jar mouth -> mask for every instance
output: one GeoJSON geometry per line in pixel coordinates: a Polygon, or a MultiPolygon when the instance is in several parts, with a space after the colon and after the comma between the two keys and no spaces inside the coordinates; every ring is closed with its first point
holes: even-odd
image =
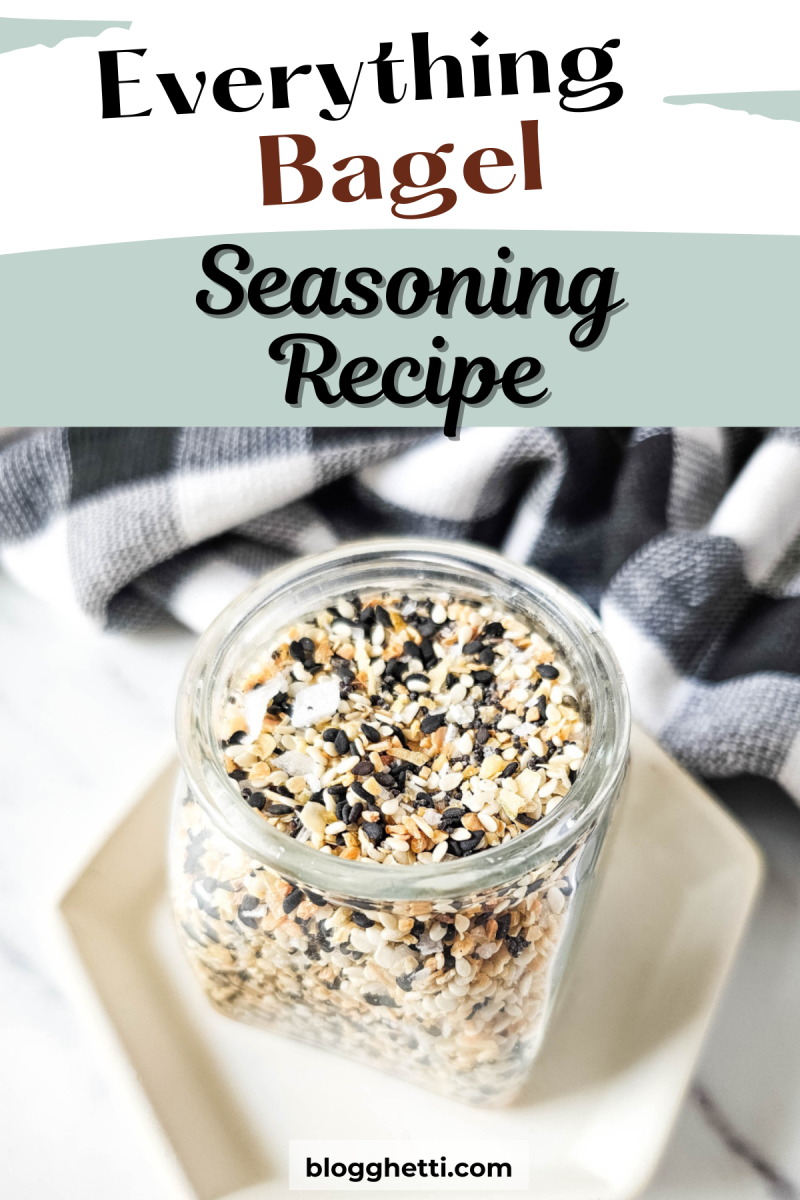
{"type": "Polygon", "coordinates": [[[614,799],[626,766],[630,728],[628,697],[621,670],[594,614],[583,602],[543,572],[510,561],[497,552],[470,543],[397,537],[343,543],[328,552],[294,560],[258,579],[219,614],[200,639],[186,668],[177,703],[177,742],[183,769],[194,795],[217,826],[247,854],[293,882],[346,897],[378,901],[430,901],[451,899],[504,885],[566,853],[614,799]],[[262,644],[290,620],[331,602],[340,594],[380,586],[443,590],[491,598],[535,621],[558,646],[584,690],[591,721],[586,756],[574,783],[560,804],[528,830],[505,843],[452,862],[406,866],[351,861],[324,853],[275,829],[250,807],[225,770],[215,718],[220,703],[224,703],[244,649],[262,644]]]}

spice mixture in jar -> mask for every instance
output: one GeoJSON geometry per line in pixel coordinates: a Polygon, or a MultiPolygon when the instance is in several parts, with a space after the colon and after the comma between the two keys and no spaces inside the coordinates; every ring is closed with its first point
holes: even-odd
{"type": "Polygon", "coordinates": [[[182,942],[211,1003],[230,1016],[334,1050],[469,1103],[508,1104],[518,1092],[538,1049],[566,954],[624,771],[628,708],[612,660],[591,614],[553,582],[480,549],[420,541],[416,554],[430,557],[432,585],[401,541],[348,547],[351,585],[336,598],[337,551],[308,561],[219,618],[186,674],[182,750],[190,782],[179,794],[172,840],[172,891],[182,942]],[[364,582],[374,564],[403,584],[364,582]],[[576,806],[570,794],[590,769],[595,773],[576,806]],[[470,584],[469,593],[441,586],[449,577],[470,584]],[[298,576],[306,582],[305,605],[296,590],[298,576]]]}
{"type": "Polygon", "coordinates": [[[584,726],[567,668],[544,638],[511,613],[443,595],[421,599],[383,594],[345,599],[290,626],[243,682],[241,694],[233,698],[222,745],[227,772],[239,783],[244,797],[280,830],[323,851],[351,860],[414,865],[477,853],[523,832],[567,794],[583,759],[584,726]]]}

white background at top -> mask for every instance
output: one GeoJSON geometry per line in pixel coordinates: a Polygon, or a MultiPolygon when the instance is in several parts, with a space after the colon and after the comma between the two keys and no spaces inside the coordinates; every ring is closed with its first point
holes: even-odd
{"type": "Polygon", "coordinates": [[[0,163],[0,252],[212,233],[328,228],[493,228],[795,234],[800,232],[800,124],[710,108],[665,105],[665,94],[794,89],[799,87],[800,5],[779,0],[745,4],[676,0],[667,5],[628,2],[407,4],[343,3],[183,3],[92,0],[81,4],[5,4],[0,16],[131,19],[133,28],[0,55],[0,163]],[[411,31],[429,30],[432,52],[459,55],[469,84],[472,34],[479,29],[490,38],[482,53],[537,48],[548,56],[552,91],[547,95],[508,97],[412,100],[388,107],[377,100],[373,68],[365,66],[352,111],[339,123],[322,121],[317,111],[331,104],[316,73],[290,81],[291,109],[273,111],[268,90],[260,106],[249,114],[228,114],[212,103],[211,82],[225,68],[248,66],[267,81],[270,66],[334,61],[348,90],[360,61],[375,57],[379,42],[392,40],[409,76],[411,31]],[[332,182],[331,162],[348,155],[371,154],[382,163],[384,200],[340,204],[326,191],[314,203],[276,208],[262,206],[258,136],[270,133],[307,133],[318,143],[317,161],[332,182]],[[391,164],[403,152],[434,149],[446,140],[456,143],[447,181],[460,193],[455,209],[440,218],[400,221],[390,214],[391,164]],[[459,171],[468,152],[494,144],[519,157],[519,121],[539,119],[543,191],[524,192],[519,180],[502,196],[469,193],[459,171]],[[626,94],[616,107],[584,115],[559,109],[560,58],[575,46],[599,44],[619,36],[612,78],[621,82],[626,94]],[[122,89],[125,104],[154,108],[150,118],[101,120],[98,50],[148,47],[146,57],[123,55],[123,74],[146,82],[122,89]],[[202,68],[209,78],[195,116],[175,116],[155,77],[156,72],[175,72],[191,96],[202,68]]]}

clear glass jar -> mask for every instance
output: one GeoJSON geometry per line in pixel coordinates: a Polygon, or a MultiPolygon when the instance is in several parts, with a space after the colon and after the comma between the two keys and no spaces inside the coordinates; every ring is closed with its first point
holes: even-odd
{"type": "Polygon", "coordinates": [[[481,1105],[507,1105],[517,1093],[539,1048],[626,766],[629,736],[629,702],[619,668],[592,612],[551,578],[478,546],[421,539],[383,539],[343,545],[331,552],[296,561],[261,578],[223,611],[200,640],[185,674],[178,702],[177,733],[184,774],[176,796],[171,835],[171,888],[181,939],[194,970],[211,1002],[224,1014],[336,1051],[466,1102],[481,1105]],[[585,761],[565,799],[521,836],[467,858],[435,864],[378,865],[329,856],[278,831],[248,805],[226,773],[220,747],[220,722],[232,685],[260,647],[299,616],[326,607],[342,594],[395,588],[413,594],[446,591],[461,598],[491,599],[537,626],[569,666],[588,737],[585,761]],[[406,962],[386,940],[404,919],[406,962]],[[303,902],[286,913],[283,901],[295,887],[304,891],[303,902]]]}

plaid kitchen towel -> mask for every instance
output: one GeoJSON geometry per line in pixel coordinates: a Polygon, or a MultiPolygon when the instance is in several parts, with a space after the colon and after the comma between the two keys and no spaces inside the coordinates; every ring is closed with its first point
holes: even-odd
{"type": "Polygon", "coordinates": [[[512,558],[537,565],[562,580],[598,610],[627,677],[635,716],[689,769],[708,778],[752,773],[775,779],[800,801],[800,430],[467,428],[456,442],[429,431],[253,428],[95,429],[22,430],[0,445],[0,550],[6,570],[38,595],[74,606],[106,627],[139,627],[169,615],[198,631],[255,575],[293,556],[331,547],[341,540],[379,532],[473,539],[499,547],[512,558]]]}

